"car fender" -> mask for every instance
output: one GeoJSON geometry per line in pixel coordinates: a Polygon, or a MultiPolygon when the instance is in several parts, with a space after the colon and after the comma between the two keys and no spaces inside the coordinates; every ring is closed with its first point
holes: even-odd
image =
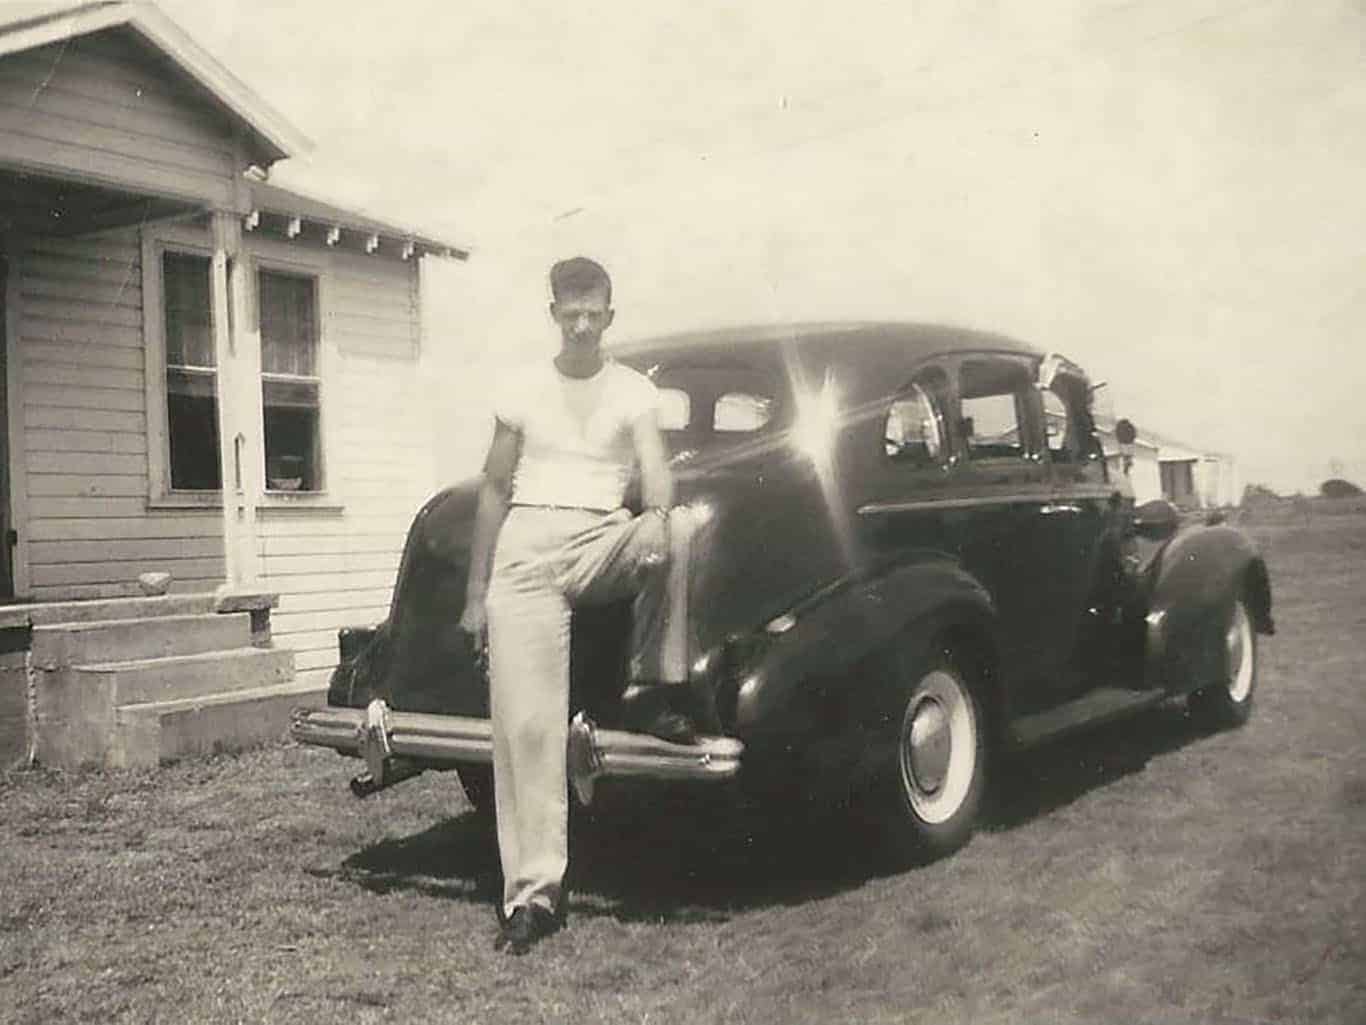
{"type": "Polygon", "coordinates": [[[1171,539],[1149,569],[1147,606],[1146,673],[1149,682],[1177,693],[1189,691],[1220,680],[1224,671],[1224,633],[1229,623],[1235,599],[1245,598],[1255,630],[1266,635],[1274,632],[1269,581],[1264,562],[1252,541],[1237,528],[1221,525],[1188,527],[1171,539]]]}
{"type": "MultiPolygon", "coordinates": [[[[952,558],[936,553],[924,553],[888,571],[863,578],[851,577],[822,592],[787,615],[776,618],[765,628],[770,637],[757,658],[741,670],[735,709],[735,730],[740,737],[799,731],[811,725],[803,720],[809,710],[798,698],[813,680],[841,680],[866,657],[886,650],[894,639],[905,638],[904,648],[917,651],[927,647],[938,632],[955,628],[970,630],[992,654],[996,650],[997,612],[985,587],[952,558]]],[[[847,681],[848,685],[859,687],[861,681],[847,681]]]]}

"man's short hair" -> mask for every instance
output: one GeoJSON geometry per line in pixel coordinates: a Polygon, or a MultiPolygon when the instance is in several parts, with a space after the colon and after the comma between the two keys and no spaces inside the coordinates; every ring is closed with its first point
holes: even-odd
{"type": "Polygon", "coordinates": [[[602,266],[589,258],[579,256],[556,262],[550,270],[550,286],[553,299],[557,301],[570,296],[580,296],[603,289],[610,305],[612,290],[610,277],[602,266]]]}

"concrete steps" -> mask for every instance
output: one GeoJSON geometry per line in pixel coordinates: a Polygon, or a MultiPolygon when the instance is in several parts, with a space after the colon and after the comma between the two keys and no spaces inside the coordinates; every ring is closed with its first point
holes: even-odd
{"type": "Polygon", "coordinates": [[[207,695],[199,697],[120,706],[116,711],[114,740],[106,763],[117,768],[149,767],[179,758],[234,751],[285,737],[293,707],[314,702],[326,690],[314,684],[292,682],[207,695]]]}
{"type": "Polygon", "coordinates": [[[292,682],[294,675],[292,651],[242,647],[193,654],[74,666],[75,675],[84,678],[80,686],[111,688],[117,706],[145,704],[154,702],[198,698],[213,694],[234,692],[292,682]]]}
{"type": "Polygon", "coordinates": [[[37,761],[48,766],[144,767],[186,756],[240,749],[285,735],[292,707],[314,701],[326,691],[321,684],[295,682],[293,652],[269,646],[269,612],[275,596],[253,595],[226,601],[209,594],[28,606],[31,632],[27,663],[34,682],[37,761]]]}
{"type": "Polygon", "coordinates": [[[215,613],[174,615],[152,618],[104,620],[37,626],[33,628],[31,643],[31,665],[43,669],[57,669],[99,662],[160,658],[231,649],[251,645],[250,616],[246,613],[216,614],[215,613]]]}

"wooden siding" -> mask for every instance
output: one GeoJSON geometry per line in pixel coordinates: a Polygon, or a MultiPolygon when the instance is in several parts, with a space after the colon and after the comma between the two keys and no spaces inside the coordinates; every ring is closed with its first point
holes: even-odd
{"type": "MultiPolygon", "coordinates": [[[[211,590],[223,580],[221,513],[216,509],[149,507],[149,459],[163,456],[148,451],[143,345],[142,244],[136,231],[96,239],[33,242],[20,262],[19,350],[29,498],[25,541],[33,593],[40,598],[110,594],[132,589],[139,573],[160,569],[172,573],[175,590],[211,590]]],[[[417,263],[311,247],[300,251],[320,267],[323,322],[322,389],[327,497],[318,507],[267,498],[259,511],[260,588],[281,595],[272,622],[275,644],[295,650],[299,679],[324,681],[336,661],[338,628],[381,621],[387,613],[405,535],[415,513],[436,488],[428,391],[422,375],[417,263]]],[[[148,316],[159,316],[159,296],[148,295],[148,316]]],[[[184,226],[181,237],[199,236],[184,226]]],[[[279,242],[269,255],[280,258],[279,242]]]]}
{"type": "Polygon", "coordinates": [[[280,603],[271,620],[275,643],[295,650],[297,677],[324,682],[337,660],[337,631],[340,627],[378,623],[386,616],[406,532],[414,515],[435,489],[430,412],[421,367],[417,261],[402,262],[336,251],[330,253],[324,284],[324,362],[323,407],[328,491],[344,506],[342,513],[324,518],[301,511],[264,509],[259,534],[264,588],[280,593],[280,603]]]}
{"type": "Polygon", "coordinates": [[[19,260],[18,351],[29,501],[25,538],[32,595],[39,598],[88,597],[136,592],[136,576],[149,570],[170,572],[174,591],[210,591],[224,579],[220,517],[216,510],[148,510],[148,462],[141,324],[142,308],[139,238],[130,230],[96,240],[35,240],[19,260]]]}
{"type": "Polygon", "coordinates": [[[69,177],[73,172],[86,181],[123,187],[133,191],[224,205],[231,204],[235,192],[237,167],[228,121],[209,104],[176,86],[187,80],[127,32],[120,29],[0,58],[0,160],[13,166],[69,177]]]}

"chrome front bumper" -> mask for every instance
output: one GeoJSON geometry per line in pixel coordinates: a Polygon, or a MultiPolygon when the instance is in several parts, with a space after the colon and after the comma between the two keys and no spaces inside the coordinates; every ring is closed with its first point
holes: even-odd
{"type": "MultiPolygon", "coordinates": [[[[377,698],[365,709],[331,707],[294,710],[289,733],[298,742],[330,748],[366,760],[368,772],[352,780],[352,791],[361,797],[430,768],[492,763],[491,725],[488,719],[394,711],[377,698]]],[[[718,782],[733,778],[739,771],[744,744],[735,737],[702,737],[697,745],[673,744],[648,735],[599,728],[581,711],[570,724],[566,759],[570,781],[583,804],[591,802],[596,779],[606,777],[636,777],[675,781],[718,782]]]]}

